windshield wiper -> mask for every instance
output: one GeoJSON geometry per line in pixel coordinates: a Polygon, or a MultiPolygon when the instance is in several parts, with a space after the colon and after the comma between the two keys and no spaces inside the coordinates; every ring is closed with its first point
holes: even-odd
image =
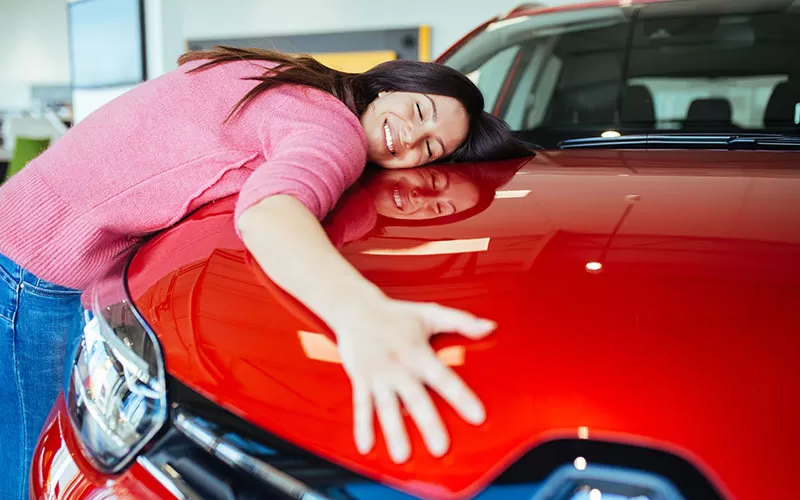
{"type": "Polygon", "coordinates": [[[595,148],[614,149],[713,149],[736,150],[800,150],[800,137],[796,136],[777,134],[702,134],[678,133],[676,134],[655,134],[625,135],[617,137],[592,137],[564,140],[559,143],[559,149],[595,148]]]}

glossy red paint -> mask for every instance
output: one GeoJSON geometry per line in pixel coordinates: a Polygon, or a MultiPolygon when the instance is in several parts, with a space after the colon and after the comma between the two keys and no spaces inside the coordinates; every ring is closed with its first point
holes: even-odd
{"type": "Polygon", "coordinates": [[[143,468],[139,464],[134,464],[122,474],[115,476],[107,476],[97,471],[83,456],[69,420],[63,398],[59,396],[41,434],[33,459],[31,473],[30,498],[35,499],[70,500],[89,499],[96,500],[118,498],[152,499],[161,498],[172,498],[171,494],[143,468]]]}
{"type": "Polygon", "coordinates": [[[739,498],[776,498],[794,489],[794,452],[799,448],[796,362],[800,347],[800,154],[784,152],[636,151],[582,150],[538,154],[518,174],[484,214],[452,225],[428,227],[391,227],[342,248],[347,258],[390,296],[407,300],[435,301],[498,320],[497,333],[477,343],[446,335],[435,340],[436,348],[483,399],[488,411],[487,423],[476,428],[465,423],[437,398],[453,448],[441,460],[430,457],[412,426],[413,456],[405,465],[392,464],[381,440],[368,456],[359,456],[353,443],[350,386],[332,348],[329,331],[300,305],[272,285],[250,260],[233,230],[231,198],[211,205],[144,246],[130,264],[129,285],[133,301],[161,339],[168,371],[186,384],[240,416],[292,442],[340,464],[409,492],[439,498],[463,498],[480,490],[510,462],[537,443],[555,436],[577,436],[579,427],[588,427],[589,438],[604,437],[666,449],[691,461],[727,495],[739,498]],[[445,241],[453,253],[430,253],[445,241]],[[600,273],[586,270],[590,261],[602,264],[600,273]],[[471,245],[472,251],[457,252],[458,245],[471,245]]]}

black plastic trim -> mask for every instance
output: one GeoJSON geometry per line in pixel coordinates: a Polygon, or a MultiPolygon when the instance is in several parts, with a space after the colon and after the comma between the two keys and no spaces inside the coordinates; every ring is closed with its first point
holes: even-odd
{"type": "Polygon", "coordinates": [[[725,134],[643,134],[641,135],[625,135],[617,137],[590,137],[564,140],[557,145],[561,149],[573,149],[588,148],[611,149],[629,148],[642,149],[713,149],[736,150],[800,150],[800,137],[766,134],[762,135],[750,134],[735,135],[725,134]]]}
{"type": "MultiPolygon", "coordinates": [[[[555,471],[566,464],[572,464],[576,457],[583,457],[591,464],[633,469],[659,475],[670,481],[686,499],[719,500],[724,498],[721,492],[686,459],[660,450],[613,442],[577,439],[561,439],[543,443],[526,453],[493,480],[492,485],[502,485],[543,482],[555,471]]],[[[321,492],[351,483],[375,483],[372,480],[348,470],[289,443],[231,413],[200,395],[176,379],[168,376],[167,381],[168,393],[174,408],[181,408],[209,421],[230,432],[234,432],[271,449],[274,453],[260,459],[321,492]]]]}

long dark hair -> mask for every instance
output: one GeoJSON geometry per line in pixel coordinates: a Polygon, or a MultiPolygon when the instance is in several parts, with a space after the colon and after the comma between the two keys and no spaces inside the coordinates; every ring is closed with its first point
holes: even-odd
{"type": "Polygon", "coordinates": [[[382,91],[399,91],[440,95],[455,98],[465,107],[470,122],[469,131],[466,142],[444,161],[453,162],[495,161],[533,155],[533,151],[515,138],[503,121],[484,111],[484,99],[479,89],[469,78],[457,71],[441,64],[404,60],[395,60],[382,63],[363,73],[348,73],[335,70],[326,66],[309,56],[288,54],[260,49],[250,49],[222,46],[218,46],[211,50],[193,51],[183,54],[178,61],[180,65],[197,60],[207,61],[190,71],[199,71],[224,63],[241,60],[257,60],[273,62],[277,65],[270,69],[266,68],[263,74],[246,78],[260,82],[239,100],[229,114],[226,121],[234,117],[262,92],[280,84],[298,84],[308,86],[330,93],[346,105],[359,118],[382,91]]]}

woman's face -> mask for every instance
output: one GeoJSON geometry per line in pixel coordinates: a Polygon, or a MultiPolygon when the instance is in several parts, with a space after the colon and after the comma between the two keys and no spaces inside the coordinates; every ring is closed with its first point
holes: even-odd
{"type": "Polygon", "coordinates": [[[451,97],[429,94],[402,92],[382,92],[369,106],[360,118],[366,134],[368,147],[367,154],[368,160],[385,168],[394,169],[417,167],[447,157],[462,145],[466,139],[469,127],[469,118],[463,105],[456,99],[451,97]]]}
{"type": "Polygon", "coordinates": [[[415,168],[417,169],[381,171],[365,186],[373,197],[378,214],[395,219],[425,220],[451,215],[468,210],[475,206],[479,200],[479,190],[468,178],[458,173],[453,169],[429,167],[415,168]]]}

